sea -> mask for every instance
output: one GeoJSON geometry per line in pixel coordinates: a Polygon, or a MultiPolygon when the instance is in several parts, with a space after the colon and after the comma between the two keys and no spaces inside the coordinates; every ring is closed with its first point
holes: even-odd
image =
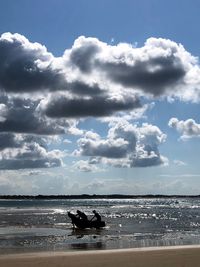
{"type": "Polygon", "coordinates": [[[159,246],[166,246],[200,244],[200,198],[142,198],[131,199],[114,199],[110,198],[90,199],[19,199],[16,200],[6,199],[0,199],[0,254],[17,253],[44,251],[66,251],[114,249],[146,247],[159,246]],[[89,229],[81,230],[72,228],[71,219],[67,216],[68,211],[76,214],[76,210],[80,210],[86,213],[88,218],[92,218],[94,208],[102,216],[102,220],[106,222],[106,227],[101,229],[89,229]]]}

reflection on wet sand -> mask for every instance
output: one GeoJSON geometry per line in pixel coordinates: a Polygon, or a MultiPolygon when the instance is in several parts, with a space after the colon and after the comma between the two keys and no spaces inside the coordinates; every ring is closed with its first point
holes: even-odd
{"type": "Polygon", "coordinates": [[[105,243],[104,243],[99,239],[100,235],[101,237],[102,229],[80,229],[74,228],[69,236],[77,237],[75,238],[80,241],[72,243],[71,242],[70,247],[73,249],[81,249],[85,250],[90,249],[105,249],[106,247],[105,243]],[[80,240],[81,239],[83,240],[80,240]]]}

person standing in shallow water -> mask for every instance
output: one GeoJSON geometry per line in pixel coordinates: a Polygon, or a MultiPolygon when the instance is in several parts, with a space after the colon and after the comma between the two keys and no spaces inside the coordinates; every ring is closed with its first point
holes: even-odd
{"type": "Polygon", "coordinates": [[[97,222],[101,222],[101,218],[100,214],[95,211],[97,210],[93,210],[94,215],[92,219],[91,218],[91,222],[95,217],[96,219],[97,222]]]}

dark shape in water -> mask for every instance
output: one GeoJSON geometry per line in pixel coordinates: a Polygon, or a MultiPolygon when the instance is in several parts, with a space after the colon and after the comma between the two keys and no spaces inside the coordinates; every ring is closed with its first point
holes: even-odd
{"type": "Polygon", "coordinates": [[[90,228],[94,228],[99,229],[97,228],[105,227],[105,222],[103,221],[89,221],[83,220],[79,218],[75,217],[77,216],[73,214],[69,212],[68,211],[68,216],[71,218],[73,226],[75,225],[76,227],[81,229],[90,228]]]}

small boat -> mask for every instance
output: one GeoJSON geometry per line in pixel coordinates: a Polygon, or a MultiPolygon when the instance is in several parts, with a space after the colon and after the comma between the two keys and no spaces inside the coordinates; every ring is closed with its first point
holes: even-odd
{"type": "Polygon", "coordinates": [[[98,229],[102,227],[105,227],[105,222],[103,221],[95,221],[97,220],[91,221],[87,220],[86,222],[85,220],[75,217],[77,216],[70,212],[68,212],[68,216],[71,218],[72,222],[72,224],[76,226],[76,227],[81,229],[90,228],[94,228],[98,229]]]}

